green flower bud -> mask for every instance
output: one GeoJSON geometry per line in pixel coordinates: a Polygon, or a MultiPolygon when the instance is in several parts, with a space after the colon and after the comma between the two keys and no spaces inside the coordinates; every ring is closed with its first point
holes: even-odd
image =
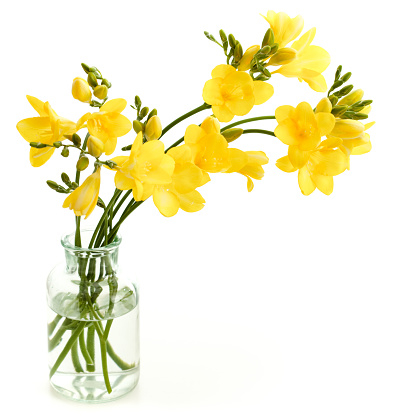
{"type": "Polygon", "coordinates": [[[95,96],[100,99],[103,100],[107,97],[108,93],[108,87],[104,85],[99,85],[94,88],[94,96],[95,96]]]}
{"type": "Polygon", "coordinates": [[[342,65],[339,65],[336,71],[335,77],[335,81],[337,81],[340,77],[342,69],[342,65]]]}
{"type": "Polygon", "coordinates": [[[80,145],[81,147],[81,138],[75,133],[74,133],[69,140],[71,140],[75,146],[79,147],[80,145]]]}
{"type": "Polygon", "coordinates": [[[58,142],[54,142],[53,145],[55,148],[58,148],[62,146],[62,142],[60,141],[56,141],[58,142]]]}
{"type": "Polygon", "coordinates": [[[264,38],[263,37],[262,47],[267,46],[265,45],[270,45],[274,44],[274,34],[272,29],[270,27],[266,32],[264,38]]]}
{"type": "Polygon", "coordinates": [[[97,206],[101,208],[105,208],[104,209],[106,208],[104,201],[99,197],[98,196],[97,202],[97,206]]]}
{"type": "Polygon", "coordinates": [[[98,84],[96,76],[93,72],[90,72],[89,71],[87,80],[89,85],[93,88],[95,88],[98,84]]]}
{"type": "Polygon", "coordinates": [[[241,59],[243,55],[243,50],[241,44],[238,42],[235,47],[234,52],[234,60],[235,62],[239,62],[241,59]]]}
{"type": "Polygon", "coordinates": [[[64,157],[68,157],[69,155],[69,149],[65,146],[62,151],[61,154],[64,157]]]}
{"type": "Polygon", "coordinates": [[[339,97],[344,96],[348,94],[352,91],[353,87],[353,85],[350,85],[343,87],[341,90],[333,94],[339,97]]]}
{"type": "Polygon", "coordinates": [[[37,149],[48,147],[48,145],[38,142],[30,142],[30,146],[35,148],[39,148],[37,149]]]}
{"type": "Polygon", "coordinates": [[[138,95],[136,95],[135,98],[135,105],[138,110],[140,109],[142,103],[138,95]]]}
{"type": "Polygon", "coordinates": [[[143,123],[138,120],[134,120],[133,123],[133,127],[134,131],[138,134],[139,132],[144,131],[144,123],[143,123]]]}
{"type": "Polygon", "coordinates": [[[236,40],[235,37],[231,34],[229,34],[228,38],[229,44],[231,48],[235,48],[236,44],[236,40]]]}
{"type": "Polygon", "coordinates": [[[227,37],[224,31],[224,30],[221,29],[219,32],[221,40],[223,43],[223,44],[227,42],[227,37]]]}
{"type": "Polygon", "coordinates": [[[88,74],[90,71],[91,73],[91,70],[87,64],[83,63],[81,63],[81,65],[84,71],[88,74]]]}
{"type": "Polygon", "coordinates": [[[64,171],[61,175],[61,180],[68,186],[70,186],[71,182],[69,177],[64,171]]]}
{"type": "Polygon", "coordinates": [[[46,181],[46,182],[49,187],[54,190],[57,190],[59,186],[56,182],[49,180],[46,181]]]}
{"type": "Polygon", "coordinates": [[[140,112],[140,116],[139,114],[140,119],[142,119],[148,114],[149,110],[149,108],[147,107],[143,107],[141,111],[140,112]]]}
{"type": "Polygon", "coordinates": [[[338,98],[336,96],[332,95],[327,98],[330,100],[330,101],[333,107],[334,106],[337,104],[338,100],[338,98]]]}
{"type": "Polygon", "coordinates": [[[148,120],[155,115],[157,115],[157,109],[154,109],[148,114],[147,119],[148,120]]]}
{"type": "Polygon", "coordinates": [[[133,145],[129,145],[124,147],[120,150],[124,151],[128,151],[131,150],[132,146],[133,145]]]}
{"type": "Polygon", "coordinates": [[[337,105],[333,107],[331,113],[335,116],[339,116],[343,114],[343,113],[347,111],[348,107],[347,105],[337,105]]]}
{"type": "Polygon", "coordinates": [[[107,87],[107,88],[111,88],[112,84],[107,79],[103,79],[101,83],[101,85],[103,85],[107,87]]]}
{"type": "Polygon", "coordinates": [[[240,128],[232,128],[226,130],[221,133],[222,135],[227,141],[229,143],[237,139],[242,135],[244,130],[240,128]]]}
{"type": "Polygon", "coordinates": [[[352,73],[351,72],[349,72],[345,74],[341,77],[341,79],[344,83],[345,82],[351,77],[352,73]]]}
{"type": "Polygon", "coordinates": [[[83,171],[84,170],[88,167],[89,163],[89,161],[88,157],[84,156],[81,156],[78,160],[76,165],[76,169],[79,171],[83,171]]]}

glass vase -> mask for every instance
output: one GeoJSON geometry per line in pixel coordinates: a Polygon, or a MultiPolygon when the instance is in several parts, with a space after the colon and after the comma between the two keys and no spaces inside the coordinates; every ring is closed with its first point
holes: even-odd
{"type": "MultiPolygon", "coordinates": [[[[87,402],[101,402],[110,401],[125,395],[137,385],[139,377],[139,318],[138,289],[130,274],[118,266],[118,257],[121,238],[117,236],[112,243],[103,247],[90,249],[77,247],[74,243],[75,234],[63,236],[61,242],[65,252],[65,261],[54,268],[47,281],[49,369],[50,383],[56,391],[73,400],[87,402]]],[[[81,245],[88,245],[93,232],[89,230],[83,230],[81,234],[81,245]]]]}

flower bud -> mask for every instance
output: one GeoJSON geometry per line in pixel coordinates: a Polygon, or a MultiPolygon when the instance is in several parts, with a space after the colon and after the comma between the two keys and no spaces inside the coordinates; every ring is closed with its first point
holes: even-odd
{"type": "Polygon", "coordinates": [[[111,82],[110,83],[107,79],[103,79],[101,83],[101,84],[106,86],[107,88],[111,88],[112,85],[111,82]]]}
{"type": "Polygon", "coordinates": [[[243,55],[243,52],[242,47],[240,43],[237,43],[234,52],[234,60],[235,62],[239,62],[241,59],[243,55]]]}
{"type": "Polygon", "coordinates": [[[76,169],[79,171],[83,171],[84,170],[88,167],[89,163],[89,161],[88,157],[84,156],[81,156],[78,160],[76,165],[76,169]]]}
{"type": "Polygon", "coordinates": [[[73,133],[70,139],[73,143],[75,146],[79,147],[81,144],[81,139],[78,134],[74,133],[73,133]]]}
{"type": "Polygon", "coordinates": [[[94,157],[99,158],[103,152],[104,150],[104,145],[102,141],[96,137],[94,136],[89,136],[87,143],[88,153],[94,157]]]}
{"type": "Polygon", "coordinates": [[[78,77],[73,80],[72,87],[72,94],[74,98],[80,101],[85,103],[89,103],[91,100],[91,91],[89,86],[86,80],[82,78],[78,77]]]}
{"type": "Polygon", "coordinates": [[[266,32],[264,38],[263,37],[262,47],[266,46],[267,45],[271,45],[275,43],[274,40],[274,34],[272,29],[270,27],[266,32]]]}
{"type": "Polygon", "coordinates": [[[48,145],[45,144],[40,142],[30,142],[30,146],[35,148],[39,148],[38,149],[47,147],[48,145]]]}
{"type": "Polygon", "coordinates": [[[333,129],[330,133],[330,135],[344,139],[351,139],[359,136],[364,130],[364,126],[361,122],[353,120],[345,119],[340,119],[342,120],[337,119],[335,125],[333,129]]]}
{"type": "Polygon", "coordinates": [[[69,151],[68,147],[65,146],[62,151],[61,154],[64,157],[68,157],[69,155],[69,151]]]}
{"type": "Polygon", "coordinates": [[[134,120],[133,123],[133,128],[136,133],[138,133],[144,130],[144,124],[138,120],[134,120]]]}
{"type": "Polygon", "coordinates": [[[94,96],[102,100],[103,100],[107,97],[108,91],[108,87],[105,85],[99,85],[94,88],[94,96]]]}
{"type": "Polygon", "coordinates": [[[364,94],[364,92],[362,89],[358,89],[351,92],[339,101],[339,104],[342,105],[351,105],[359,101],[363,98],[364,94]]]}
{"type": "Polygon", "coordinates": [[[58,148],[62,146],[62,142],[61,141],[57,141],[53,143],[53,146],[56,148],[58,148]]]}
{"type": "Polygon", "coordinates": [[[140,117],[141,119],[145,117],[148,113],[149,112],[149,108],[147,107],[143,107],[140,112],[140,117]]]}
{"type": "Polygon", "coordinates": [[[87,80],[89,85],[93,88],[95,88],[98,84],[96,76],[93,72],[90,72],[89,71],[87,80]]]}
{"type": "Polygon", "coordinates": [[[293,61],[296,57],[296,50],[295,50],[291,48],[280,48],[282,49],[278,49],[277,53],[272,56],[269,61],[268,64],[273,66],[284,65],[289,63],[293,61]]]}
{"type": "Polygon", "coordinates": [[[229,44],[231,48],[235,48],[236,44],[236,42],[235,37],[231,34],[229,34],[228,38],[229,44]]]}
{"type": "Polygon", "coordinates": [[[254,45],[252,46],[246,50],[242,58],[238,67],[238,71],[246,71],[250,69],[250,64],[255,54],[260,50],[260,46],[258,45],[254,45]]]}
{"type": "Polygon", "coordinates": [[[327,113],[331,113],[332,109],[332,105],[330,100],[327,98],[325,97],[321,99],[316,108],[315,113],[323,112],[327,113]]]}
{"type": "Polygon", "coordinates": [[[157,109],[153,109],[148,115],[147,120],[148,120],[155,115],[157,115],[157,109]]]}
{"type": "Polygon", "coordinates": [[[158,116],[156,115],[155,115],[150,118],[145,127],[145,137],[148,141],[155,140],[159,139],[162,133],[162,127],[161,122],[158,116]]]}
{"type": "Polygon", "coordinates": [[[232,128],[226,130],[221,133],[222,135],[227,141],[229,143],[237,139],[242,135],[244,130],[240,128],[232,128]]]}
{"type": "Polygon", "coordinates": [[[68,186],[70,186],[71,182],[69,177],[64,171],[61,175],[61,178],[64,183],[68,186]]]}
{"type": "Polygon", "coordinates": [[[83,69],[87,74],[91,71],[88,65],[84,63],[81,63],[81,65],[83,69]]]}

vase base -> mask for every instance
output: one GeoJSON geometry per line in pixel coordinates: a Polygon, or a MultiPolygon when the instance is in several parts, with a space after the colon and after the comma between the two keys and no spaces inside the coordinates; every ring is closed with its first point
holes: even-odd
{"type": "Polygon", "coordinates": [[[92,374],[84,373],[70,373],[56,372],[50,381],[51,386],[59,393],[69,399],[80,402],[91,403],[100,403],[112,401],[122,397],[134,389],[138,382],[139,378],[139,367],[126,371],[109,373],[110,384],[112,388],[112,392],[108,394],[105,384],[103,374],[96,373],[92,374]]]}

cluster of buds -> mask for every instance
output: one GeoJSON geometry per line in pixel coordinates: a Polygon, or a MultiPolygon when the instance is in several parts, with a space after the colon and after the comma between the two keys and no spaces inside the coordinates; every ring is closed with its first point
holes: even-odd
{"type": "MultiPolygon", "coordinates": [[[[142,107],[142,103],[139,96],[136,94],[134,105],[130,106],[137,111],[137,118],[133,122],[133,128],[136,133],[142,132],[144,142],[147,141],[156,140],[160,138],[162,134],[162,127],[160,119],[157,115],[157,109],[155,108],[149,112],[149,107],[142,107]]],[[[130,146],[123,147],[122,150],[130,150],[132,145],[128,145],[130,146]]]]}
{"type": "Polygon", "coordinates": [[[220,46],[223,50],[227,58],[227,64],[232,66],[237,69],[239,65],[243,56],[243,49],[241,43],[235,39],[234,35],[230,34],[229,33],[228,37],[222,28],[219,32],[222,44],[217,41],[213,35],[206,31],[204,33],[207,38],[220,46]]]}
{"type": "Polygon", "coordinates": [[[81,63],[82,67],[87,75],[87,80],[78,77],[73,80],[72,89],[72,94],[74,98],[85,103],[89,103],[93,107],[101,107],[103,103],[107,100],[108,93],[108,89],[111,88],[111,83],[103,77],[100,71],[95,67],[90,67],[84,63],[81,63]],[[92,99],[92,93],[97,98],[103,102],[100,102],[92,99]]]}
{"type": "Polygon", "coordinates": [[[372,103],[372,100],[362,100],[364,94],[362,90],[357,90],[352,92],[353,88],[353,85],[349,85],[342,87],[345,82],[351,77],[351,71],[341,76],[342,68],[341,64],[337,69],[334,82],[328,92],[328,98],[332,105],[332,114],[336,117],[343,119],[362,120],[368,118],[368,115],[362,112],[361,111],[372,103]]]}

